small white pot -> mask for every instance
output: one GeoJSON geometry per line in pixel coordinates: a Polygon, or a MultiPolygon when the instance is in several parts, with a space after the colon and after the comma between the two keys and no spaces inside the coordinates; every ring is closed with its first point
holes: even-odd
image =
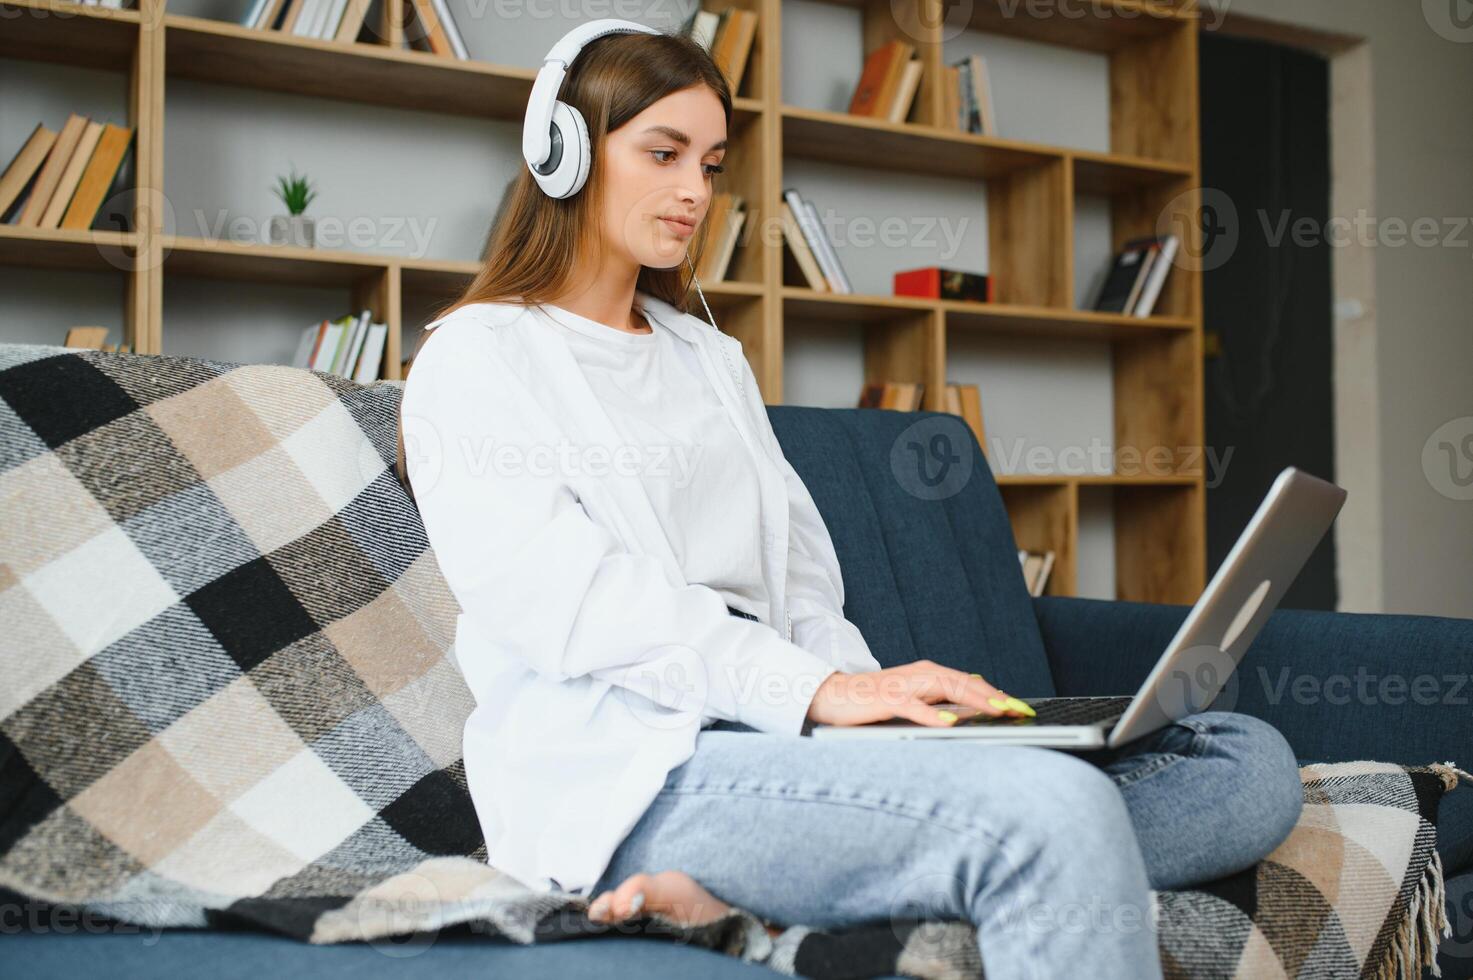
{"type": "Polygon", "coordinates": [[[303,215],[276,215],[271,218],[269,226],[269,242],[274,245],[286,244],[309,248],[314,247],[314,219],[303,215]]]}

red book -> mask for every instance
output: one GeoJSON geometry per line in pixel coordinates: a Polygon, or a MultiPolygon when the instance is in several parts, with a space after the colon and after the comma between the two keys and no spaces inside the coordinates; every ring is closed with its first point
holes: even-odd
{"type": "Polygon", "coordinates": [[[995,301],[994,279],[989,275],[932,267],[901,271],[894,273],[893,295],[935,299],[961,300],[990,303],[995,301]]]}

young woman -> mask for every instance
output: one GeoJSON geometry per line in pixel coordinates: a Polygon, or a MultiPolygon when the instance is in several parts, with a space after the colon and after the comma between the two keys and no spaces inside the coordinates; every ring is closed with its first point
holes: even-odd
{"type": "Polygon", "coordinates": [[[989,978],[1079,975],[1139,979],[1161,975],[1149,893],[1215,878],[1255,864],[1289,834],[1302,803],[1295,756],[1278,731],[1249,715],[1199,712],[1123,748],[1076,755],[1038,747],[798,738],[809,723],[855,725],[899,716],[927,726],[957,721],[932,705],[947,700],[990,714],[1028,715],[1032,709],[985,680],[926,660],[883,669],[843,610],[843,582],[829,533],[802,481],[783,457],[740,344],[686,311],[688,270],[698,258],[704,219],[725,170],[732,99],[724,78],[698,43],[667,34],[610,34],[589,42],[572,62],[559,98],[583,112],[594,152],[586,186],[565,200],[546,196],[524,169],[494,230],[483,270],[421,338],[401,403],[401,460],[441,569],[461,608],[453,653],[476,701],[463,741],[467,777],[492,864],[532,887],[585,893],[593,920],[611,922],[654,910],[690,923],[710,921],[734,903],[773,923],[839,928],[899,915],[972,921],[989,978]]]}

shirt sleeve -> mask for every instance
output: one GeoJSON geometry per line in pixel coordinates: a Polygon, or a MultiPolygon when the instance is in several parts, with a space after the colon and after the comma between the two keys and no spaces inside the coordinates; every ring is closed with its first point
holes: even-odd
{"type": "MultiPolygon", "coordinates": [[[[564,436],[510,367],[498,347],[494,328],[473,320],[446,319],[421,349],[406,380],[401,407],[408,475],[425,529],[445,581],[477,634],[544,677],[558,681],[591,675],[675,710],[743,723],[761,731],[800,734],[815,691],[836,667],[767,625],[731,615],[721,594],[703,584],[672,584],[657,557],[630,552],[614,534],[591,518],[576,494],[564,436]]],[[[468,679],[484,672],[462,668],[468,679]]]]}
{"type": "Polygon", "coordinates": [[[789,527],[786,596],[792,622],[793,642],[817,654],[849,674],[882,670],[859,629],[843,616],[844,588],[841,570],[829,531],[806,485],[787,459],[777,439],[748,360],[741,356],[748,411],[761,438],[781,469],[786,483],[789,512],[789,527]]]}

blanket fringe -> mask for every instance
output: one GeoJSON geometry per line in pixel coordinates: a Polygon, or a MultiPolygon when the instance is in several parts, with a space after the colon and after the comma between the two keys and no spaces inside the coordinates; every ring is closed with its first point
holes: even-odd
{"type": "Polygon", "coordinates": [[[1436,771],[1442,777],[1445,787],[1445,791],[1450,791],[1458,787],[1460,777],[1473,783],[1473,775],[1461,769],[1452,761],[1446,761],[1442,763],[1433,763],[1428,767],[1436,771]]]}
{"type": "Polygon", "coordinates": [[[1437,960],[1438,937],[1452,934],[1452,926],[1446,915],[1444,877],[1440,857],[1434,848],[1432,857],[1415,889],[1407,912],[1397,929],[1392,945],[1375,969],[1372,980],[1418,980],[1429,967],[1434,978],[1443,976],[1437,960]]]}

